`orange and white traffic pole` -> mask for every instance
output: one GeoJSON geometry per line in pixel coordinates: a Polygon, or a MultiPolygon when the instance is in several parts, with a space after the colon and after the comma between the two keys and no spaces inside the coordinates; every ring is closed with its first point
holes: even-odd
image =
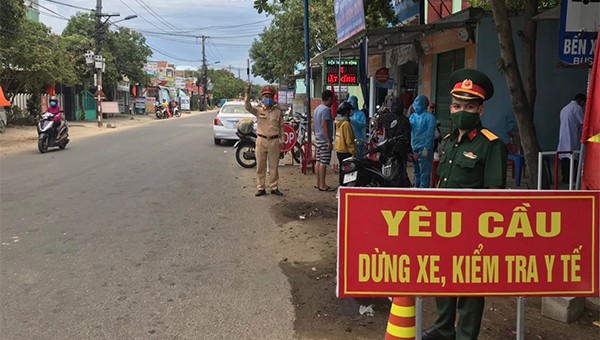
{"type": "Polygon", "coordinates": [[[392,303],[385,339],[386,340],[415,340],[416,336],[416,318],[415,297],[394,297],[392,303]]]}

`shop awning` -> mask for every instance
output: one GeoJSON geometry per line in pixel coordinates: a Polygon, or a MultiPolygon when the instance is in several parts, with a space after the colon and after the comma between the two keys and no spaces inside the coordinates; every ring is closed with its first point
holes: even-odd
{"type": "Polygon", "coordinates": [[[341,53],[341,58],[352,58],[359,57],[360,43],[368,36],[368,56],[380,54],[391,48],[403,45],[412,44],[416,42],[425,35],[431,34],[449,29],[464,28],[474,28],[477,23],[484,12],[484,10],[477,8],[468,8],[430,24],[424,25],[402,26],[387,28],[365,29],[357,33],[353,36],[311,59],[311,64],[322,64],[325,59],[338,58],[341,53]]]}

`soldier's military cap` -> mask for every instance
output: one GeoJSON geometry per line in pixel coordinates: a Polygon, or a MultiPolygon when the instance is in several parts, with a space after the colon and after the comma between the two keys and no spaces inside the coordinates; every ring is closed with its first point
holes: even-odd
{"type": "Polygon", "coordinates": [[[268,94],[275,95],[275,87],[274,87],[270,85],[266,85],[262,87],[261,91],[261,95],[268,94]]]}
{"type": "Polygon", "coordinates": [[[450,79],[451,95],[459,99],[468,100],[481,99],[485,101],[491,98],[494,93],[494,87],[488,76],[477,70],[464,68],[466,69],[460,69],[456,71],[451,75],[450,79]]]}

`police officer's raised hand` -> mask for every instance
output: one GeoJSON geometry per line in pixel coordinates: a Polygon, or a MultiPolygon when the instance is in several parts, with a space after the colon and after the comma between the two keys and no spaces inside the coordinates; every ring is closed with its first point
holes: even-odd
{"type": "Polygon", "coordinates": [[[246,83],[246,94],[250,94],[251,90],[251,85],[248,83],[246,83]]]}

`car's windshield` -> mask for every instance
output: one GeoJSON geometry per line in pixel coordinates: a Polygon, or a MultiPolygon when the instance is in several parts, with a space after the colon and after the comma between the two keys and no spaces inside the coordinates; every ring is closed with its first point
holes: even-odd
{"type": "Polygon", "coordinates": [[[245,110],[245,106],[241,104],[239,105],[231,104],[229,105],[224,105],[221,109],[221,113],[249,113],[245,110]]]}

